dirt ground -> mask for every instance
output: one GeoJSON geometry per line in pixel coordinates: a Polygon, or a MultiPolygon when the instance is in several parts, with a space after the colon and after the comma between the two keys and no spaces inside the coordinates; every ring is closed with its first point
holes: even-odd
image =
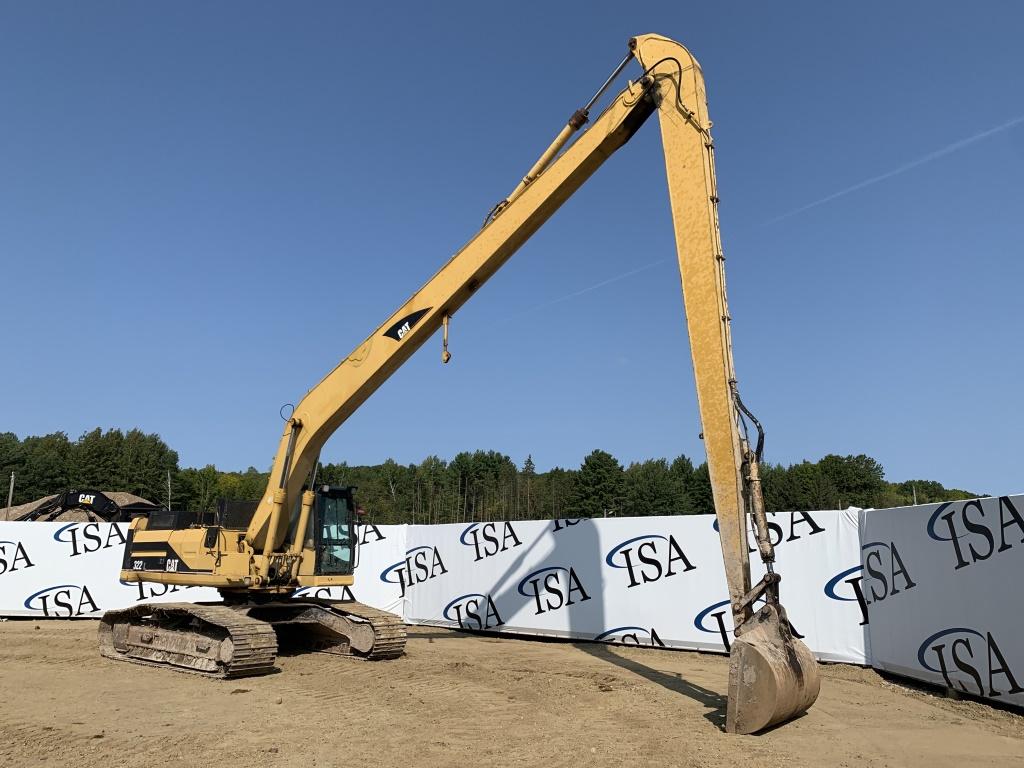
{"type": "Polygon", "coordinates": [[[280,657],[278,674],[234,681],[219,681],[101,659],[95,649],[96,622],[29,621],[0,622],[0,763],[3,767],[48,765],[95,766],[449,766],[453,765],[574,766],[812,766],[1024,766],[1024,717],[975,703],[949,700],[886,681],[872,671],[840,665],[825,666],[820,700],[805,717],[759,736],[731,736],[721,732],[727,664],[725,657],[692,653],[474,636],[433,628],[411,628],[406,658],[376,663],[314,655],[280,657]]]}

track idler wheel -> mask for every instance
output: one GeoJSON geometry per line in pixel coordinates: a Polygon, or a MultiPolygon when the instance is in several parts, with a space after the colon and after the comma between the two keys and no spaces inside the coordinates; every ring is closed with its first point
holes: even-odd
{"type": "Polygon", "coordinates": [[[805,644],[794,636],[784,612],[777,604],[766,604],[744,623],[731,647],[726,728],[729,733],[750,734],[796,717],[812,706],[819,694],[820,682],[816,661],[805,644]]]}

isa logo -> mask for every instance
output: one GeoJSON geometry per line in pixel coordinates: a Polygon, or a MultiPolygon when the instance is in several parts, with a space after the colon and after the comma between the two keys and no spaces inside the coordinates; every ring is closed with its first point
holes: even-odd
{"type": "Polygon", "coordinates": [[[863,583],[859,592],[866,605],[883,600],[909,590],[916,586],[895,543],[879,541],[862,544],[863,583]]]}
{"type": "Polygon", "coordinates": [[[348,584],[343,586],[335,588],[329,587],[304,587],[297,590],[292,596],[293,599],[310,598],[319,599],[349,601],[357,601],[348,584]]]}
{"type": "Polygon", "coordinates": [[[28,554],[23,544],[18,541],[0,541],[0,575],[11,573],[29,568],[35,565],[30,559],[28,554]]]}
{"type": "MultiPolygon", "coordinates": [[[[698,613],[694,619],[694,627],[702,632],[718,635],[727,652],[731,650],[731,638],[735,634],[731,608],[729,600],[724,600],[710,605],[698,613]]],[[[796,628],[790,620],[789,627],[794,637],[801,639],[806,638],[796,628]]]]}
{"type": "Polygon", "coordinates": [[[407,550],[405,558],[389,566],[381,573],[379,578],[386,583],[393,584],[399,584],[401,589],[401,596],[405,596],[408,590],[417,585],[447,573],[447,569],[437,548],[423,545],[407,550]]]}
{"type": "MultiPolygon", "coordinates": [[[[773,547],[779,547],[781,543],[794,541],[803,537],[823,533],[825,529],[817,523],[810,512],[788,512],[788,524],[778,522],[783,518],[785,513],[768,513],[767,518],[767,525],[769,538],[773,547]],[[799,526],[807,526],[806,530],[799,526]]],[[[748,528],[747,532],[749,553],[758,552],[753,531],[748,528]]],[[[711,527],[717,532],[721,532],[716,515],[711,527]]]]}
{"type": "Polygon", "coordinates": [[[647,534],[623,541],[608,552],[605,559],[607,565],[616,569],[626,569],[629,581],[628,588],[659,581],[660,579],[696,569],[689,560],[673,535],[647,534]]]}
{"type": "Polygon", "coordinates": [[[514,528],[510,522],[501,523],[501,529],[498,528],[498,523],[474,523],[468,526],[462,533],[460,537],[460,544],[474,547],[475,557],[473,561],[477,562],[522,545],[522,543],[516,533],[514,528]]]}
{"type": "Polygon", "coordinates": [[[44,616],[65,618],[76,617],[100,611],[89,590],[85,585],[63,584],[48,587],[38,591],[27,597],[23,604],[26,609],[37,611],[42,611],[44,616]]]}
{"type": "Polygon", "coordinates": [[[517,588],[520,595],[533,598],[535,602],[535,615],[540,615],[550,611],[556,611],[591,599],[578,575],[572,567],[550,566],[535,571],[525,576],[519,583],[517,588]]]}
{"type": "Polygon", "coordinates": [[[138,602],[150,599],[157,598],[172,594],[178,592],[198,588],[192,584],[188,586],[145,582],[129,582],[119,579],[119,583],[124,587],[131,588],[137,592],[135,599],[138,602]]]}
{"type": "Polygon", "coordinates": [[[857,602],[861,611],[861,619],[860,626],[867,625],[869,621],[867,609],[868,603],[864,596],[862,587],[863,573],[863,565],[856,565],[838,573],[828,580],[824,587],[824,593],[829,599],[846,602],[857,602]]]}
{"type": "Polygon", "coordinates": [[[504,621],[500,615],[492,597],[488,594],[470,593],[455,598],[446,605],[443,611],[444,619],[457,622],[460,628],[471,630],[484,630],[493,628],[503,625],[504,621]]]}
{"type": "Polygon", "coordinates": [[[578,525],[585,518],[558,518],[553,521],[552,532],[556,532],[578,525]]]}
{"type": "Polygon", "coordinates": [[[942,504],[931,515],[927,524],[927,535],[934,540],[950,543],[955,562],[954,571],[963,568],[1005,552],[1018,545],[1024,544],[1024,520],[1009,496],[998,497],[998,509],[986,511],[980,499],[942,504]]]}
{"type": "Polygon", "coordinates": [[[665,646],[654,627],[646,628],[636,626],[624,626],[608,630],[593,637],[594,641],[639,646],[657,647],[664,648],[665,646]]]}
{"type": "Polygon", "coordinates": [[[840,572],[831,578],[824,586],[824,594],[832,600],[858,603],[862,614],[861,626],[869,623],[868,606],[908,591],[917,586],[917,582],[913,580],[903,558],[894,542],[875,541],[862,545],[862,565],[857,565],[840,572]]]}
{"type": "Polygon", "coordinates": [[[983,633],[972,628],[951,627],[935,633],[924,640],[918,649],[917,658],[922,668],[941,674],[947,686],[975,695],[993,697],[1018,694],[1024,691],[991,632],[983,633]]]}
{"type": "Polygon", "coordinates": [[[384,540],[387,538],[377,525],[370,523],[357,523],[357,533],[360,547],[371,543],[384,540]]]}
{"type": "Polygon", "coordinates": [[[126,540],[118,525],[107,523],[71,523],[58,529],[53,536],[55,541],[70,544],[71,552],[70,557],[75,557],[115,546],[123,547],[126,540]]]}
{"type": "Polygon", "coordinates": [[[700,631],[711,634],[717,634],[721,640],[727,652],[731,650],[731,642],[730,638],[733,633],[732,615],[729,600],[724,600],[710,605],[698,613],[694,619],[694,627],[700,631]]]}

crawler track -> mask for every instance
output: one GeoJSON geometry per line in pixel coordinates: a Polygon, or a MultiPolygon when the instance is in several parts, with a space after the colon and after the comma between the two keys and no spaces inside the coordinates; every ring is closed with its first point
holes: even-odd
{"type": "Polygon", "coordinates": [[[108,658],[220,678],[243,677],[264,674],[273,670],[278,647],[276,634],[272,626],[225,606],[188,603],[168,603],[136,606],[128,609],[109,611],[102,617],[99,628],[100,653],[108,658]]]}
{"type": "Polygon", "coordinates": [[[398,616],[357,602],[347,602],[333,605],[333,610],[340,611],[356,620],[368,623],[372,626],[374,634],[374,643],[372,648],[364,657],[371,660],[384,660],[397,658],[404,655],[407,637],[406,627],[398,616]]]}
{"type": "Polygon", "coordinates": [[[371,660],[394,659],[405,654],[406,628],[397,616],[359,603],[300,598],[267,603],[248,603],[229,606],[214,604],[184,603],[144,604],[127,609],[108,611],[101,620],[99,630],[100,654],[108,658],[218,678],[236,678],[265,674],[274,670],[279,633],[306,649],[371,660]]]}
{"type": "Polygon", "coordinates": [[[396,615],[353,601],[340,602],[313,598],[301,598],[262,604],[239,606],[249,617],[273,624],[282,632],[288,627],[290,639],[297,639],[299,643],[315,650],[341,655],[348,655],[370,660],[385,660],[400,657],[404,652],[406,641],[406,627],[396,615]]]}

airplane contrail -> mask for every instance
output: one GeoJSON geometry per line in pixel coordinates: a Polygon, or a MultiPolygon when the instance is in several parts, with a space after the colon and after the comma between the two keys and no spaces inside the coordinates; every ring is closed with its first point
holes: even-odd
{"type": "Polygon", "coordinates": [[[989,129],[980,132],[964,139],[959,140],[885,173],[870,178],[848,187],[815,201],[768,220],[768,223],[775,223],[864,188],[888,179],[952,153],[1014,127],[1024,122],[1024,114],[989,129]]]}
{"type": "Polygon", "coordinates": [[[509,321],[516,318],[580,296],[637,274],[673,260],[669,258],[664,258],[644,265],[629,271],[616,275],[594,284],[570,293],[517,312],[498,321],[500,323],[509,321]]]}
{"type": "MultiPolygon", "coordinates": [[[[885,173],[872,177],[813,202],[807,204],[771,219],[766,223],[775,223],[843,196],[888,179],[924,164],[959,150],[1023,123],[1024,114],[994,127],[957,141],[885,173]]],[[[580,296],[670,261],[668,258],[655,261],[626,272],[611,277],[576,291],[517,312],[496,322],[503,323],[519,317],[580,296]]]]}

